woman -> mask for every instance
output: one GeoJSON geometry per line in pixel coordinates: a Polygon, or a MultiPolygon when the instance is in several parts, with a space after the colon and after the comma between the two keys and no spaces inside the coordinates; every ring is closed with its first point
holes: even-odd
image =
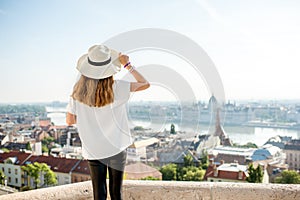
{"type": "Polygon", "coordinates": [[[122,199],[122,186],[123,172],[126,161],[126,149],[132,142],[128,122],[126,108],[126,103],[130,97],[130,93],[147,89],[150,85],[146,79],[132,66],[127,55],[123,55],[103,45],[95,45],[88,49],[88,53],[80,57],[77,64],[77,68],[81,74],[80,78],[74,86],[70,101],[67,107],[67,114],[66,121],[68,125],[77,124],[78,129],[82,144],[82,156],[88,160],[92,180],[94,199],[107,199],[107,189],[106,185],[107,169],[109,174],[109,191],[112,200],[122,199]],[[114,80],[113,75],[121,70],[122,65],[132,74],[137,82],[128,82],[120,80],[114,80]]]}

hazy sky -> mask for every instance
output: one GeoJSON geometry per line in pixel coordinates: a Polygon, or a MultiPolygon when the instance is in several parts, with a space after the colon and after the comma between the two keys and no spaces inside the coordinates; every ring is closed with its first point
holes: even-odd
{"type": "MultiPolygon", "coordinates": [[[[0,66],[1,70],[0,87],[0,103],[15,102],[38,102],[58,100],[67,101],[77,75],[75,67],[78,57],[87,51],[88,47],[96,43],[100,43],[119,33],[141,28],[160,28],[172,30],[185,35],[195,41],[204,49],[214,62],[222,79],[227,99],[300,99],[300,11],[300,1],[294,0],[251,0],[247,1],[229,0],[224,1],[182,0],[153,0],[149,1],[133,0],[128,1],[72,0],[0,0],[0,66]]],[[[137,101],[141,94],[145,100],[165,100],[172,99],[172,94],[155,86],[149,91],[136,95],[137,101]]],[[[131,55],[137,66],[144,60],[155,59],[158,64],[167,58],[153,53],[152,58],[144,58],[142,54],[131,55]]],[[[203,85],[192,84],[193,90],[208,91],[203,85]]],[[[205,92],[196,96],[205,99],[211,93],[205,92]]]]}

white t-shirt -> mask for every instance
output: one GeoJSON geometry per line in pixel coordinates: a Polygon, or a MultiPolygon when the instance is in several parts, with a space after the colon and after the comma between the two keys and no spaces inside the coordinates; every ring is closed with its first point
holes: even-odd
{"type": "Polygon", "coordinates": [[[126,104],[130,96],[130,82],[115,80],[113,85],[114,95],[114,103],[101,107],[92,107],[74,100],[71,96],[67,109],[68,112],[77,116],[77,126],[82,144],[82,154],[84,158],[92,160],[93,159],[100,159],[110,157],[119,153],[132,144],[132,139],[129,128],[126,108],[126,104]]]}

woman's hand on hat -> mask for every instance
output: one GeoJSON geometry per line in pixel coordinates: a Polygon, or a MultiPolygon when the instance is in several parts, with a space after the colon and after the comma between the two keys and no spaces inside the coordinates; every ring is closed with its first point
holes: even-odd
{"type": "Polygon", "coordinates": [[[126,65],[129,61],[129,56],[125,55],[122,55],[120,52],[119,57],[120,62],[122,65],[126,65]]]}

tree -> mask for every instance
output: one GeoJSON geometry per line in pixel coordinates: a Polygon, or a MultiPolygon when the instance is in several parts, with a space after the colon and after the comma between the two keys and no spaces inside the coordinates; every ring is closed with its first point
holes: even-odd
{"type": "Polygon", "coordinates": [[[258,148],[258,147],[255,143],[249,142],[247,144],[239,145],[241,144],[235,143],[233,145],[234,147],[245,148],[258,148]]]}
{"type": "Polygon", "coordinates": [[[47,165],[47,168],[44,175],[44,186],[49,186],[58,184],[57,183],[57,179],[55,174],[47,165]]]}
{"type": "Polygon", "coordinates": [[[209,165],[209,159],[207,151],[203,150],[202,152],[201,165],[202,170],[203,169],[207,169],[209,165]]]}
{"type": "Polygon", "coordinates": [[[184,166],[186,167],[190,166],[194,166],[193,157],[189,154],[185,156],[184,159],[184,166]]]}
{"type": "Polygon", "coordinates": [[[185,181],[199,181],[203,180],[205,172],[206,171],[194,166],[189,166],[191,167],[185,167],[182,169],[183,173],[182,180],[185,181]]]}
{"type": "Polygon", "coordinates": [[[10,151],[10,150],[6,148],[1,148],[1,150],[5,153],[11,152],[10,151]]]}
{"type": "Polygon", "coordinates": [[[46,137],[41,141],[43,145],[47,146],[48,148],[53,146],[53,144],[55,141],[56,140],[52,137],[46,137]]]}
{"type": "Polygon", "coordinates": [[[161,179],[150,176],[148,176],[144,178],[141,178],[141,180],[159,180],[161,179]]]}
{"type": "Polygon", "coordinates": [[[280,176],[275,179],[275,183],[292,184],[300,184],[300,175],[298,174],[299,173],[293,170],[289,170],[291,171],[283,171],[280,176]]]}
{"type": "Polygon", "coordinates": [[[252,183],[262,183],[263,179],[263,171],[261,166],[259,164],[257,168],[254,168],[253,164],[251,163],[248,167],[248,172],[249,176],[245,179],[249,182],[252,183]]]}
{"type": "Polygon", "coordinates": [[[257,165],[259,166],[256,168],[256,172],[257,176],[256,174],[257,179],[257,183],[262,183],[263,179],[263,175],[264,175],[263,169],[261,165],[257,165]]]}
{"type": "Polygon", "coordinates": [[[188,166],[186,167],[178,167],[177,170],[177,181],[202,181],[204,177],[205,171],[206,170],[201,169],[201,167],[192,166],[188,166]]]}
{"type": "Polygon", "coordinates": [[[1,169],[0,171],[0,184],[3,185],[4,185],[5,175],[1,169]]]}
{"type": "Polygon", "coordinates": [[[34,162],[33,164],[27,164],[26,166],[22,166],[22,170],[27,173],[27,175],[33,179],[36,190],[41,181],[40,179],[41,175],[44,175],[44,186],[53,185],[55,185],[57,182],[56,177],[54,173],[47,164],[43,163],[34,162]]]}
{"type": "Polygon", "coordinates": [[[19,113],[44,113],[46,110],[45,106],[35,105],[0,105],[0,114],[4,114],[19,113]]]}
{"type": "Polygon", "coordinates": [[[27,142],[26,145],[26,150],[30,150],[31,152],[32,149],[30,143],[31,142],[27,142]]]}
{"type": "Polygon", "coordinates": [[[162,174],[162,179],[165,180],[176,180],[177,178],[177,165],[175,164],[166,164],[168,165],[164,165],[160,170],[160,171],[162,174]]]}
{"type": "Polygon", "coordinates": [[[187,181],[199,181],[203,180],[205,172],[201,167],[198,167],[194,166],[194,163],[193,156],[189,154],[184,157],[184,167],[179,166],[175,164],[168,164],[163,166],[160,170],[160,171],[162,174],[162,179],[164,180],[168,180],[187,181]]]}
{"type": "Polygon", "coordinates": [[[135,131],[139,131],[144,130],[143,126],[135,126],[134,129],[135,131]]]}
{"type": "Polygon", "coordinates": [[[44,153],[48,153],[49,151],[49,150],[47,146],[42,144],[42,152],[44,153]]]}
{"type": "Polygon", "coordinates": [[[54,145],[53,144],[55,140],[53,137],[47,137],[43,139],[42,142],[42,152],[45,153],[49,153],[49,152],[54,145]]]}
{"type": "Polygon", "coordinates": [[[34,189],[33,188],[29,186],[22,186],[20,189],[20,191],[26,191],[34,189]]]}
{"type": "Polygon", "coordinates": [[[248,173],[249,175],[246,179],[247,181],[251,183],[255,183],[256,181],[256,171],[252,163],[251,163],[248,168],[248,173]]]}
{"type": "Polygon", "coordinates": [[[22,166],[22,170],[27,173],[28,176],[32,178],[33,178],[35,186],[37,189],[39,182],[40,184],[40,173],[41,169],[40,168],[40,164],[36,162],[32,164],[27,164],[26,166],[22,166]]]}
{"type": "Polygon", "coordinates": [[[251,148],[258,148],[258,146],[254,143],[248,142],[247,144],[243,145],[244,147],[251,148]]]}
{"type": "Polygon", "coordinates": [[[171,123],[170,134],[176,134],[175,127],[175,126],[176,125],[172,124],[171,123]]]}

